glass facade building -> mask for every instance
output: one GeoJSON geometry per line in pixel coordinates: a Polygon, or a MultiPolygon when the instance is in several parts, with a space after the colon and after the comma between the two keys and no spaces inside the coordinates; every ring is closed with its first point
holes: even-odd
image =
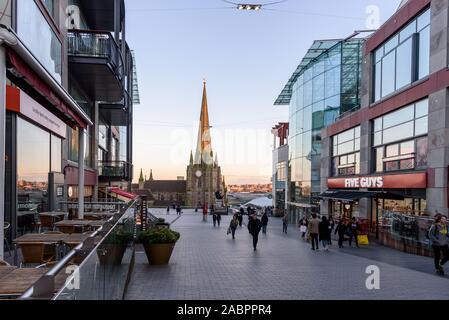
{"type": "Polygon", "coordinates": [[[321,131],[334,122],[342,115],[360,108],[361,60],[363,39],[351,39],[346,41],[340,40],[315,41],[310,49],[275,103],[275,105],[289,105],[289,120],[290,124],[289,145],[289,198],[292,212],[299,208],[314,208],[317,212],[319,207],[320,183],[321,131]]]}
{"type": "Polygon", "coordinates": [[[321,130],[336,121],[341,115],[354,110],[360,107],[361,62],[363,39],[351,39],[346,41],[341,40],[315,41],[310,49],[275,103],[275,105],[289,105],[289,121],[290,125],[289,138],[289,201],[291,205],[290,210],[299,213],[297,209],[311,209],[319,212],[320,178],[320,160],[322,144],[321,137],[321,130]]]}

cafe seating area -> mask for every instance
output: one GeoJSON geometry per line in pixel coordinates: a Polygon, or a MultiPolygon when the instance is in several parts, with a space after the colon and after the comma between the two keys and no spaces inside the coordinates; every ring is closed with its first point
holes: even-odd
{"type": "MultiPolygon", "coordinates": [[[[89,238],[109,221],[111,221],[117,212],[112,211],[94,212],[87,212],[83,219],[73,218],[68,212],[56,211],[34,214],[39,218],[32,223],[33,227],[18,231],[18,235],[9,246],[5,257],[9,262],[0,260],[0,299],[17,298],[70,252],[89,238]]],[[[64,274],[55,277],[56,287],[62,288],[68,275],[64,274]]],[[[82,264],[83,258],[75,255],[69,263],[73,265],[82,264]]],[[[100,241],[102,237],[96,236],[94,243],[100,241]]]]}

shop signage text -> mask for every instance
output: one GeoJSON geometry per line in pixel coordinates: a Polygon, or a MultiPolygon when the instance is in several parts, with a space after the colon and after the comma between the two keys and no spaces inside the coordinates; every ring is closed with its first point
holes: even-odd
{"type": "Polygon", "coordinates": [[[383,177],[363,177],[359,178],[351,178],[345,179],[345,188],[383,188],[384,184],[383,181],[383,177]]]}
{"type": "Polygon", "coordinates": [[[398,174],[394,174],[379,176],[353,177],[349,178],[332,178],[328,179],[328,188],[331,189],[359,189],[357,188],[366,189],[427,189],[427,172],[418,172],[416,173],[398,174]]]}

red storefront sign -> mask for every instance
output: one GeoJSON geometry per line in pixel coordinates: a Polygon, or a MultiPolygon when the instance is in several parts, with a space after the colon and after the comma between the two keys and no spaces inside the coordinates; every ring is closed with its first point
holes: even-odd
{"type": "Polygon", "coordinates": [[[427,188],[427,174],[423,172],[421,173],[401,174],[397,174],[378,176],[352,177],[350,178],[334,178],[328,179],[328,189],[355,189],[359,188],[366,189],[423,189],[427,188]]]}

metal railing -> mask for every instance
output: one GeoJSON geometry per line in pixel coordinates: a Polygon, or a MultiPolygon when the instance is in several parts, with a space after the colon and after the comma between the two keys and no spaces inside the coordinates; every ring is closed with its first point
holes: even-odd
{"type": "Polygon", "coordinates": [[[381,232],[387,233],[399,240],[407,240],[425,245],[429,245],[429,240],[426,236],[428,231],[434,220],[432,218],[409,214],[385,210],[383,210],[379,226],[381,232]]]}
{"type": "Polygon", "coordinates": [[[119,47],[112,35],[107,32],[84,30],[70,30],[67,35],[68,39],[68,56],[84,57],[103,58],[107,59],[114,69],[119,80],[123,79],[124,71],[124,64],[119,47]]]}
{"type": "Polygon", "coordinates": [[[86,240],[77,246],[66,255],[50,270],[22,295],[20,299],[82,300],[112,300],[123,299],[134,256],[134,248],[133,241],[120,240],[119,235],[128,234],[131,238],[135,233],[135,217],[136,211],[140,204],[141,199],[137,198],[127,204],[120,212],[115,215],[101,228],[96,231],[86,240]],[[56,277],[62,273],[69,275],[61,288],[55,288],[56,277]],[[78,267],[74,262],[77,258],[82,260],[78,267]]]}
{"type": "Polygon", "coordinates": [[[106,179],[112,178],[125,180],[129,180],[131,177],[133,166],[132,164],[124,161],[99,161],[98,166],[98,174],[100,178],[108,178],[106,179]]]}

